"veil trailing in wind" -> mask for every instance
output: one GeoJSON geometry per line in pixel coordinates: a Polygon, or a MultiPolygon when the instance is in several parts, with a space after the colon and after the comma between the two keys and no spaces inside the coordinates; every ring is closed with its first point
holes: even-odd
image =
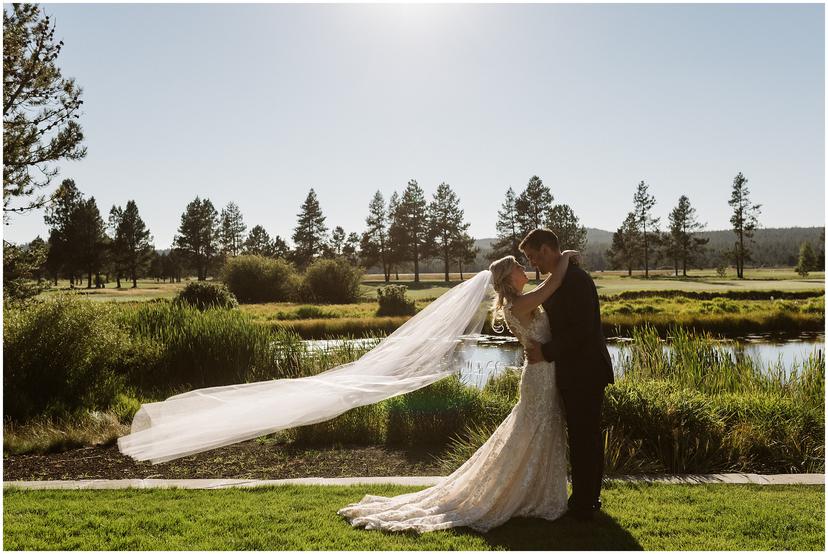
{"type": "Polygon", "coordinates": [[[480,333],[487,314],[486,300],[491,296],[491,272],[484,270],[443,294],[359,359],[310,377],[278,379],[233,385],[203,388],[173,396],[163,401],[143,404],[132,420],[131,433],[117,439],[119,451],[136,459],[158,463],[239,442],[285,429],[326,421],[356,407],[371,404],[424,387],[459,370],[455,354],[463,340],[480,333]]]}

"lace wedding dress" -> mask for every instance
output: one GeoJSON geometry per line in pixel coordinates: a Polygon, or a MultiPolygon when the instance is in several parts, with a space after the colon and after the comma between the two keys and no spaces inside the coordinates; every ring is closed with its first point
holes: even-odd
{"type": "MultiPolygon", "coordinates": [[[[523,365],[519,401],[487,441],[460,467],[437,484],[421,491],[390,497],[365,495],[362,500],[340,509],[337,513],[345,517],[352,526],[393,531],[413,530],[419,533],[462,526],[481,532],[485,532],[504,523],[512,517],[535,517],[553,520],[563,515],[567,508],[566,454],[565,422],[556,386],[554,366],[550,361],[523,365]]],[[[541,308],[536,309],[528,326],[524,326],[512,313],[508,304],[504,308],[504,316],[510,329],[524,345],[528,338],[538,342],[548,342],[550,333],[548,321],[541,308]]]]}

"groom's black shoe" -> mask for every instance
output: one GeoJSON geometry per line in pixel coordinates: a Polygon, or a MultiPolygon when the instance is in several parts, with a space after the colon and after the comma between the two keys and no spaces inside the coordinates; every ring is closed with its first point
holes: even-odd
{"type": "Polygon", "coordinates": [[[589,521],[594,519],[594,511],[590,509],[578,508],[569,508],[564,515],[571,518],[581,521],[589,521]]]}
{"type": "Polygon", "coordinates": [[[593,520],[596,513],[601,509],[602,504],[599,498],[596,503],[590,506],[581,506],[570,503],[568,510],[565,515],[581,521],[586,521],[593,520]]]}

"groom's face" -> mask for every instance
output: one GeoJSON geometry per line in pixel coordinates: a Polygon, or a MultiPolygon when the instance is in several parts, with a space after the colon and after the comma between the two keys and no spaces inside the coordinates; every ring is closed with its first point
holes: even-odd
{"type": "Polygon", "coordinates": [[[549,273],[554,269],[555,259],[552,250],[549,246],[544,244],[538,249],[526,246],[523,251],[531,265],[535,267],[542,273],[549,273]]]}

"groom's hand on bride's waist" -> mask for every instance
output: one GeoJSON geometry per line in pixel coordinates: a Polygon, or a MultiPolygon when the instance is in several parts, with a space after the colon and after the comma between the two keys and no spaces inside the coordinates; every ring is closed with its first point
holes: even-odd
{"type": "Polygon", "coordinates": [[[529,341],[525,350],[528,363],[536,363],[546,361],[541,350],[541,345],[538,343],[533,341],[529,341]]]}

